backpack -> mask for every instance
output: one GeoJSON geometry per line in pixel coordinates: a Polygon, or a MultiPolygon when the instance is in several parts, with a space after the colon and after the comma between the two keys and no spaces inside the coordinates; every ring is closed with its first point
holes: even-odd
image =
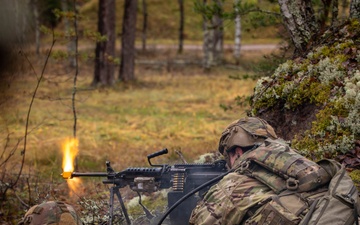
{"type": "Polygon", "coordinates": [[[275,194],[248,211],[247,219],[241,224],[248,224],[255,225],[259,224],[310,225],[319,225],[332,224],[341,225],[358,223],[359,205],[360,203],[357,189],[344,167],[334,160],[323,159],[317,163],[313,162],[302,156],[292,149],[286,144],[278,140],[266,140],[265,146],[261,146],[254,150],[244,153],[241,157],[242,162],[240,166],[236,171],[256,179],[263,183],[273,190],[275,194]]]}
{"type": "Polygon", "coordinates": [[[60,201],[47,201],[49,202],[42,203],[34,206],[29,209],[22,220],[17,225],[42,225],[48,224],[71,225],[83,225],[75,210],[72,206],[60,201]]]}

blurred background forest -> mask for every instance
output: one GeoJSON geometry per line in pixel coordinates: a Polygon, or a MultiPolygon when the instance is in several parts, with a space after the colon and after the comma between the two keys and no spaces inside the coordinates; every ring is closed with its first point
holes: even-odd
{"type": "MultiPolygon", "coordinates": [[[[73,204],[80,210],[86,224],[99,224],[103,222],[108,209],[108,194],[100,179],[83,179],[71,190],[61,176],[64,144],[74,138],[78,139],[76,166],[77,171],[105,171],[105,161],[110,160],[114,169],[119,171],[131,166],[148,166],[146,155],[167,147],[171,153],[156,160],[160,163],[192,162],[207,153],[215,153],[221,132],[229,122],[247,115],[255,115],[267,119],[284,139],[294,142],[306,156],[316,159],[323,157],[339,157],[354,169],[359,165],[358,154],[360,147],[357,115],[358,111],[350,110],[360,104],[355,95],[350,106],[338,108],[323,102],[335,93],[330,87],[346,87],[345,77],[356,85],[360,78],[350,79],[358,68],[358,23],[359,1],[337,1],[327,0],[311,1],[312,14],[303,9],[310,7],[301,0],[293,1],[287,5],[276,1],[254,0],[215,1],[183,0],[174,1],[152,0],[22,0],[2,1],[0,29],[0,80],[1,131],[0,160],[0,224],[15,224],[29,207],[46,200],[63,200],[73,204]],[[326,86],[305,85],[292,88],[286,97],[283,81],[299,82],[301,76],[307,65],[296,67],[296,63],[318,63],[327,58],[338,57],[342,60],[330,60],[346,68],[340,71],[353,71],[326,86]],[[332,119],[313,125],[327,134],[306,133],[307,137],[320,138],[329,150],[318,151],[318,146],[295,135],[310,130],[319,110],[324,119],[332,119]],[[309,32],[300,33],[295,30],[290,20],[284,20],[284,13],[301,16],[292,20],[304,19],[301,29],[309,32]],[[348,114],[352,119],[340,130],[330,130],[334,117],[347,121],[348,114]],[[342,47],[316,50],[320,46],[335,42],[342,47]],[[332,33],[324,38],[330,26],[332,33]],[[274,81],[263,80],[269,75],[274,81]],[[332,138],[328,143],[324,136],[332,138]],[[342,143],[336,145],[340,136],[342,143]],[[326,109],[327,105],[337,110],[326,109]]],[[[142,211],[129,200],[137,195],[125,189],[125,199],[132,215],[143,215],[142,211]]],[[[166,205],[162,200],[152,201],[153,195],[143,202],[152,209],[163,210],[166,205]]]]}

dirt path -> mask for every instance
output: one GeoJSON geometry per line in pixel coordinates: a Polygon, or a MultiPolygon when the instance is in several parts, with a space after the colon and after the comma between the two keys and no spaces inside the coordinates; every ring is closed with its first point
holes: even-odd
{"type": "MultiPolygon", "coordinates": [[[[276,44],[244,44],[242,45],[241,46],[241,51],[261,51],[265,50],[269,51],[278,49],[280,46],[276,44]]],[[[147,44],[146,47],[147,50],[159,50],[174,49],[178,49],[178,44],[147,44]]],[[[200,51],[203,49],[203,45],[199,44],[186,44],[183,46],[183,50],[189,50],[200,51]]],[[[96,44],[95,46],[95,42],[93,45],[89,44],[79,44],[78,49],[81,51],[85,50],[88,51],[95,50],[96,44]]],[[[59,50],[66,51],[68,47],[67,45],[55,45],[53,50],[59,50]]],[[[234,45],[226,44],[223,46],[224,50],[232,50],[234,49],[234,45]]],[[[50,46],[45,44],[41,46],[42,51],[43,50],[47,50],[51,47],[50,46]]],[[[136,49],[141,50],[142,46],[140,44],[136,44],[136,49]]],[[[120,46],[118,43],[116,46],[116,50],[118,51],[120,50],[120,46]]]]}
{"type": "MultiPolygon", "coordinates": [[[[243,44],[245,45],[241,45],[241,51],[251,51],[270,50],[274,50],[280,47],[278,46],[280,45],[272,44],[243,44]]],[[[155,49],[177,49],[178,47],[178,45],[172,44],[149,44],[146,46],[148,50],[155,49]]],[[[183,46],[184,50],[202,50],[203,46],[199,44],[200,45],[191,44],[187,44],[183,46]]],[[[235,47],[232,45],[224,45],[224,49],[229,50],[233,49],[235,47]]],[[[137,45],[136,47],[139,49],[142,47],[137,45]]]]}

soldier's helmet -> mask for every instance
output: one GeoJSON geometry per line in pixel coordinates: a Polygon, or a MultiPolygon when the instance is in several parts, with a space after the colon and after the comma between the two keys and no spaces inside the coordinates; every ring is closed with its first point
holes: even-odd
{"type": "Polygon", "coordinates": [[[82,223],[74,208],[70,205],[60,201],[50,201],[31,207],[27,212],[22,220],[17,225],[45,225],[49,224],[70,225],[82,225],[82,223]]]}
{"type": "Polygon", "coordinates": [[[236,147],[241,147],[245,149],[249,149],[255,146],[255,145],[259,145],[263,143],[265,139],[269,138],[273,139],[277,139],[277,136],[272,126],[271,126],[264,120],[260,118],[254,117],[246,117],[241,119],[234,121],[226,127],[226,129],[222,133],[219,143],[218,151],[222,154],[224,154],[224,151],[229,151],[236,147]]]}

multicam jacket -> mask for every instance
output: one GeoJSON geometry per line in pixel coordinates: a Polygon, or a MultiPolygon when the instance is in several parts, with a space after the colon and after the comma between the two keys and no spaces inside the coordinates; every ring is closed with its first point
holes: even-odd
{"type": "MultiPolygon", "coordinates": [[[[260,203],[270,198],[274,193],[270,188],[255,179],[249,177],[236,172],[232,172],[226,176],[218,183],[210,188],[210,189],[206,194],[203,199],[196,207],[193,211],[189,222],[190,224],[203,225],[231,225],[240,224],[249,216],[250,212],[249,209],[252,209],[251,213],[253,213],[260,203]]],[[[235,161],[234,168],[239,167],[241,162],[240,157],[235,161]]]]}
{"type": "Polygon", "coordinates": [[[253,150],[245,152],[242,156],[235,160],[234,171],[226,176],[217,184],[211,187],[202,200],[193,211],[190,220],[190,224],[218,224],[249,224],[253,225],[262,224],[276,224],[289,225],[298,224],[307,212],[309,206],[318,198],[324,195],[327,189],[327,185],[330,180],[332,175],[318,164],[304,157],[297,153],[281,140],[271,140],[267,139],[262,145],[253,150]]]}

